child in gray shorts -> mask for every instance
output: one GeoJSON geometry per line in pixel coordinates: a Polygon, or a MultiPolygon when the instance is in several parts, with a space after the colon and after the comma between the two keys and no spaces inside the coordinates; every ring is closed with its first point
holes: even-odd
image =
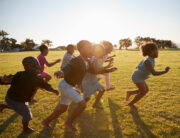
{"type": "Polygon", "coordinates": [[[128,101],[130,96],[135,95],[134,99],[127,105],[130,106],[131,108],[136,106],[133,105],[146,95],[148,91],[149,91],[148,86],[145,81],[147,79],[148,79],[150,74],[157,76],[160,75],[164,74],[168,72],[170,68],[168,67],[166,67],[164,71],[157,71],[154,69],[155,65],[155,58],[158,58],[158,47],[152,42],[148,42],[144,44],[140,47],[140,49],[142,52],[143,56],[149,56],[146,59],[140,62],[137,68],[134,72],[132,76],[132,80],[137,87],[139,89],[132,91],[128,91],[127,93],[126,100],[128,101]]]}
{"type": "Polygon", "coordinates": [[[28,102],[30,102],[33,95],[37,88],[39,88],[39,87],[47,90],[48,91],[56,93],[58,96],[59,92],[58,91],[53,89],[49,84],[45,82],[41,76],[37,74],[40,74],[40,66],[37,60],[33,57],[25,57],[22,62],[24,67],[25,71],[17,72],[13,77],[11,82],[9,82],[11,85],[9,89],[5,98],[5,100],[7,104],[6,106],[4,105],[3,107],[1,104],[1,109],[8,108],[8,107],[12,109],[22,116],[23,131],[26,133],[32,133],[34,130],[30,128],[29,127],[28,125],[30,120],[32,120],[32,116],[31,112],[29,108],[28,102]]]}

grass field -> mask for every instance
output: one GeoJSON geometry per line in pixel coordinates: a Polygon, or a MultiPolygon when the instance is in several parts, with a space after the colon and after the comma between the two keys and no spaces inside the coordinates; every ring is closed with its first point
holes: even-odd
{"type": "MultiPolygon", "coordinates": [[[[119,69],[111,75],[111,81],[112,85],[116,86],[116,89],[110,92],[106,92],[103,98],[105,109],[103,110],[96,110],[91,107],[94,100],[94,95],[88,104],[86,109],[75,122],[75,126],[78,128],[79,132],[75,134],[70,133],[64,130],[63,123],[67,116],[75,106],[75,104],[71,104],[67,113],[64,114],[56,120],[51,123],[55,126],[55,130],[51,132],[43,129],[40,122],[49,115],[56,107],[59,101],[59,97],[52,93],[39,90],[35,98],[39,101],[38,102],[30,105],[31,110],[33,114],[33,119],[30,124],[31,127],[38,130],[28,137],[60,137],[71,138],[73,137],[90,138],[129,137],[165,137],[169,138],[176,137],[176,138],[180,137],[180,51],[160,51],[158,60],[156,58],[156,70],[164,70],[165,66],[170,66],[171,68],[170,72],[162,76],[152,77],[147,81],[150,91],[141,101],[137,103],[138,110],[131,110],[126,106],[127,102],[125,101],[126,91],[136,89],[135,85],[131,82],[131,75],[137,65],[143,58],[139,51],[124,51],[126,50],[118,51],[118,50],[112,53],[117,55],[114,65],[119,69]]],[[[27,135],[22,134],[21,117],[11,110],[4,110],[4,112],[0,114],[0,137],[4,138],[15,137],[26,137],[27,135]]],[[[24,57],[29,56],[37,56],[39,52],[21,52],[19,53],[0,53],[0,75],[7,74],[13,74],[24,69],[23,68],[21,62],[24,57]]],[[[62,58],[65,52],[55,51],[51,51],[47,57],[47,61],[53,61],[58,58],[62,58]]],[[[6,92],[9,86],[4,86],[0,85],[0,102],[3,103],[6,92]]],[[[58,64],[50,68],[44,70],[52,75],[55,71],[59,70],[60,64],[58,64]]],[[[57,88],[59,80],[53,77],[50,83],[53,87],[57,88]]],[[[100,81],[104,84],[104,78],[100,81]]]]}

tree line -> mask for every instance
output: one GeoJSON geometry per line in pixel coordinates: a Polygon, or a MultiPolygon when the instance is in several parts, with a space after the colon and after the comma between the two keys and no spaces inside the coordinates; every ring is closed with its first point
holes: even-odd
{"type": "MultiPolygon", "coordinates": [[[[170,40],[161,40],[149,37],[145,37],[137,36],[133,42],[130,38],[128,38],[120,39],[118,44],[116,44],[113,46],[117,49],[119,45],[119,49],[127,49],[134,44],[135,44],[137,48],[142,44],[145,42],[149,42],[149,41],[153,42],[157,44],[158,48],[163,48],[161,49],[168,48],[177,48],[176,44],[174,43],[170,40]]],[[[22,42],[18,44],[16,39],[14,38],[9,38],[8,35],[10,35],[6,32],[2,30],[0,32],[0,49],[3,50],[10,50],[15,49],[17,48],[23,50],[21,51],[31,50],[35,50],[33,49],[37,46],[38,48],[38,45],[33,39],[27,38],[22,42]]],[[[44,44],[51,48],[52,44],[52,41],[47,39],[43,40],[42,40],[41,44],[44,44]]],[[[59,46],[56,48],[62,49],[60,50],[65,50],[66,48],[66,46],[59,46]]]]}

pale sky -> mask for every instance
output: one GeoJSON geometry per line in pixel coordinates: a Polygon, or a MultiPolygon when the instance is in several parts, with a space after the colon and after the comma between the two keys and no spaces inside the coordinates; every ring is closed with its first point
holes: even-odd
{"type": "Polygon", "coordinates": [[[53,41],[53,46],[66,45],[70,43],[75,44],[80,40],[85,39],[97,43],[102,40],[108,40],[117,44],[120,39],[128,37],[132,39],[137,36],[150,37],[154,37],[158,39],[166,39],[171,40],[177,43],[180,43],[180,0],[0,0],[0,30],[4,30],[10,34],[10,36],[18,40],[18,42],[22,42],[27,38],[34,39],[39,45],[44,38],[53,41]]]}

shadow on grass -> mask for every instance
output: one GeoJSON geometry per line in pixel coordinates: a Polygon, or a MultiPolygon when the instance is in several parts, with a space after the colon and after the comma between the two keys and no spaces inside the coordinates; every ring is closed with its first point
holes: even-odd
{"type": "MultiPolygon", "coordinates": [[[[10,123],[11,123],[19,116],[17,115],[19,114],[15,113],[9,117],[1,126],[0,124],[0,134],[8,127],[10,123]]],[[[13,109],[9,109],[7,110],[12,110],[15,111],[13,109]]],[[[33,103],[28,104],[31,105],[35,103],[33,103]]]]}
{"type": "Polygon", "coordinates": [[[9,125],[9,124],[13,122],[18,116],[18,115],[19,114],[15,113],[9,117],[1,126],[0,124],[0,135],[9,125]]]}
{"type": "MultiPolygon", "coordinates": [[[[66,120],[68,116],[72,113],[72,111],[76,108],[77,104],[73,102],[72,101],[68,108],[68,114],[65,120],[66,120]]],[[[75,137],[75,133],[73,133],[66,130],[68,129],[63,128],[65,129],[64,132],[64,136],[62,137],[67,138],[71,138],[75,137]]],[[[75,123],[73,123],[75,126],[76,121],[75,123]]]]}
{"type": "MultiPolygon", "coordinates": [[[[53,132],[53,130],[49,130],[44,128],[43,129],[37,137],[39,138],[43,138],[47,137],[48,138],[52,136],[53,132]]],[[[51,125],[54,129],[58,120],[58,118],[56,118],[56,119],[52,121],[51,125]]],[[[58,109],[59,107],[60,109],[60,106],[59,101],[57,105],[54,110],[54,111],[58,109]]]]}
{"type": "MultiPolygon", "coordinates": [[[[79,132],[77,132],[77,134],[70,132],[69,132],[65,129],[63,138],[71,138],[75,137],[86,138],[90,137],[90,138],[94,137],[98,137],[109,138],[110,136],[109,124],[108,119],[104,110],[99,110],[93,109],[89,111],[85,109],[85,111],[83,111],[81,115],[77,118],[73,124],[78,128],[79,132]]],[[[74,109],[77,105],[78,104],[72,103],[69,107],[68,111],[68,115],[71,114],[74,109]]]]}
{"type": "Polygon", "coordinates": [[[120,110],[120,106],[115,103],[109,98],[108,100],[110,109],[111,116],[113,125],[114,133],[115,138],[122,138],[123,137],[122,134],[121,129],[119,125],[120,124],[117,118],[118,118],[116,112],[119,108],[120,110]]]}
{"type": "Polygon", "coordinates": [[[140,117],[137,109],[131,109],[130,112],[137,127],[139,132],[140,132],[142,137],[155,138],[157,137],[151,132],[146,124],[142,121],[140,117]]]}

